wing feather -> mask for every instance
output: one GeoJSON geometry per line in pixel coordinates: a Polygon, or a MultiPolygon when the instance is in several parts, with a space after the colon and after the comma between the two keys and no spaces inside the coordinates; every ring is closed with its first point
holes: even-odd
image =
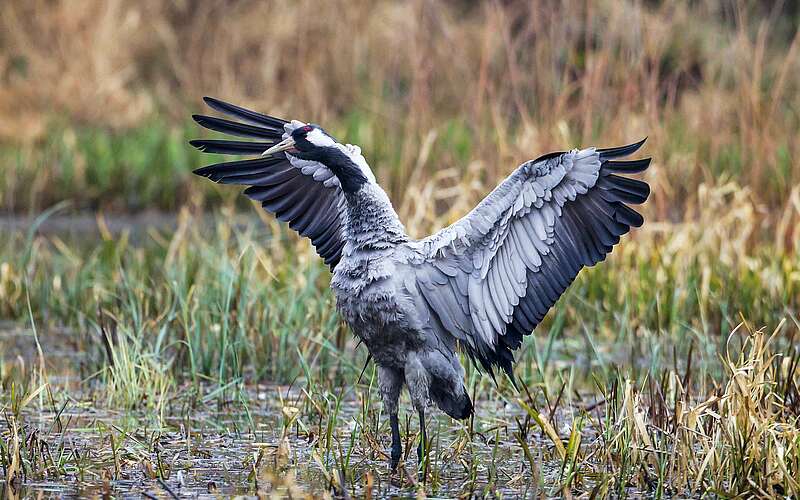
{"type": "Polygon", "coordinates": [[[284,131],[282,127],[278,128],[269,128],[237,122],[221,118],[203,115],[192,115],[192,118],[200,125],[208,129],[219,132],[242,137],[261,139],[266,139],[274,141],[280,140],[284,131]]]}
{"type": "MultiPolygon", "coordinates": [[[[300,160],[284,153],[278,153],[270,156],[218,163],[197,169],[193,173],[223,184],[238,184],[248,186],[244,191],[245,195],[261,204],[264,209],[271,213],[301,235],[310,239],[318,254],[332,270],[341,258],[341,252],[344,245],[343,226],[344,208],[343,195],[337,179],[329,169],[320,163],[300,160]]],[[[196,122],[207,129],[236,136],[258,139],[258,141],[245,141],[210,139],[193,140],[189,143],[203,152],[211,153],[241,155],[258,155],[285,137],[299,122],[290,122],[249,110],[214,98],[206,97],[205,102],[213,109],[243,122],[203,115],[193,115],[196,122]]]]}
{"type": "Polygon", "coordinates": [[[469,356],[491,372],[493,367],[499,367],[512,376],[513,350],[520,346],[524,335],[530,334],[583,268],[600,262],[632,227],[639,227],[644,219],[627,204],[641,204],[648,198],[651,188],[644,182],[617,175],[643,172],[650,163],[650,158],[630,161],[614,160],[635,153],[644,141],[616,148],[575,150],[547,155],[522,165],[461,220],[429,237],[411,244],[416,251],[415,276],[429,285],[425,290],[426,302],[434,307],[426,313],[440,318],[437,334],[460,339],[469,356]],[[437,269],[436,279],[431,278],[429,269],[437,269]],[[461,301],[462,307],[455,307],[453,301],[461,301]]]}

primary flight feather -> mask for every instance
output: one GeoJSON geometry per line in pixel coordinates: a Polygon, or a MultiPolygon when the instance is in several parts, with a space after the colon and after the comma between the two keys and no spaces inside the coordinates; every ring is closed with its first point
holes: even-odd
{"type": "Polygon", "coordinates": [[[204,99],[211,108],[239,121],[195,114],[194,119],[208,129],[252,140],[194,140],[190,144],[205,152],[249,156],[253,159],[224,162],[200,168],[194,172],[219,183],[246,185],[245,194],[310,241],[333,274],[331,284],[339,313],[367,347],[378,368],[380,392],[392,432],[391,467],[395,469],[401,454],[397,400],[405,384],[420,418],[421,436],[418,454],[424,453],[425,433],[424,412],[430,401],[453,418],[468,418],[474,408],[464,385],[464,371],[456,353],[459,348],[491,374],[499,367],[513,380],[513,351],[521,345],[524,336],[530,334],[583,267],[600,263],[624,234],[643,223],[643,217],[629,206],[643,203],[650,193],[647,183],[619,175],[640,173],[649,166],[650,158],[630,161],[618,160],[637,151],[645,141],[615,148],[601,149],[591,148],[551,153],[521,164],[464,218],[426,238],[414,241],[407,234],[386,194],[379,185],[357,146],[341,144],[317,125],[279,119],[211,98],[204,99]]]}

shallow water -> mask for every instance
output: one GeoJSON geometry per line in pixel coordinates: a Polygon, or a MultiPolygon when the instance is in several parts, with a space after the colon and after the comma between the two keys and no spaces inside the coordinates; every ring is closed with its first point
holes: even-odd
{"type": "MultiPolygon", "coordinates": [[[[329,494],[336,497],[363,496],[368,488],[374,496],[414,496],[417,490],[416,421],[408,411],[401,418],[406,467],[392,476],[388,469],[389,431],[374,390],[363,385],[343,388],[337,411],[335,393],[315,392],[298,384],[292,387],[264,384],[241,385],[222,394],[213,395],[214,385],[202,387],[200,396],[193,386],[180,387],[158,415],[145,408],[125,411],[107,407],[102,386],[95,381],[82,379],[78,369],[86,360],[75,333],[64,329],[44,329],[39,332],[50,391],[43,391],[15,416],[10,394],[4,394],[0,400],[6,408],[0,427],[6,457],[2,475],[6,476],[16,433],[24,463],[20,481],[11,486],[3,482],[3,496],[101,496],[212,497],[216,495],[255,495],[269,491],[292,496],[329,494]],[[365,411],[364,398],[370,398],[365,411]]],[[[425,489],[429,494],[445,497],[504,493],[512,497],[532,493],[538,487],[514,434],[524,415],[518,406],[497,401],[478,400],[473,423],[458,423],[434,411],[428,418],[428,432],[432,439],[431,461],[425,489]]],[[[0,331],[3,365],[20,375],[38,364],[38,350],[31,330],[6,323],[0,331]]],[[[546,442],[535,432],[526,433],[527,441],[537,460],[538,476],[547,484],[558,484],[560,462],[549,459],[546,442]]]]}

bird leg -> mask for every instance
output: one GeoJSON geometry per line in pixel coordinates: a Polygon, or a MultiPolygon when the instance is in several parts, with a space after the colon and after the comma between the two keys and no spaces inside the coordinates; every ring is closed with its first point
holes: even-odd
{"type": "Polygon", "coordinates": [[[419,409],[420,440],[417,448],[418,462],[418,466],[421,474],[424,474],[425,464],[425,459],[428,453],[427,444],[427,436],[425,422],[424,409],[419,409]]]}
{"type": "Polygon", "coordinates": [[[401,439],[400,435],[398,413],[394,413],[390,414],[390,422],[392,443],[391,448],[391,459],[390,461],[391,469],[394,473],[398,465],[402,452],[401,439]]]}
{"type": "Polygon", "coordinates": [[[378,365],[378,383],[385,411],[389,414],[391,431],[392,442],[390,460],[391,471],[394,472],[398,465],[402,452],[398,415],[398,401],[403,382],[402,373],[398,371],[378,365]]]}

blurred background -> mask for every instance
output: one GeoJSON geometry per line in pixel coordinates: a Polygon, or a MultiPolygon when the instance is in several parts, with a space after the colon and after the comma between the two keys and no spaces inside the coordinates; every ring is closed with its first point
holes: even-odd
{"type": "MultiPolygon", "coordinates": [[[[7,213],[36,212],[67,199],[75,209],[127,212],[149,210],[173,211],[188,203],[205,206],[235,197],[231,189],[220,190],[188,175],[204,161],[186,146],[186,140],[202,134],[189,120],[190,113],[205,112],[201,97],[208,94],[279,116],[319,122],[343,140],[359,144],[398,206],[432,215],[463,211],[521,161],[548,151],[583,145],[609,146],[649,136],[647,152],[656,159],[647,179],[656,191],[646,210],[651,220],[679,220],[698,199],[698,187],[735,183],[766,208],[765,223],[776,223],[798,179],[797,157],[800,138],[800,56],[797,45],[798,6],[797,2],[523,1],[411,1],[271,2],[232,0],[222,2],[93,0],[79,2],[32,0],[6,2],[0,17],[0,135],[0,207],[7,213]],[[433,184],[437,188],[409,205],[409,185],[419,189],[433,184]],[[475,191],[445,189],[475,185],[475,191]]],[[[429,229],[424,215],[403,213],[419,220],[429,229]]]]}

